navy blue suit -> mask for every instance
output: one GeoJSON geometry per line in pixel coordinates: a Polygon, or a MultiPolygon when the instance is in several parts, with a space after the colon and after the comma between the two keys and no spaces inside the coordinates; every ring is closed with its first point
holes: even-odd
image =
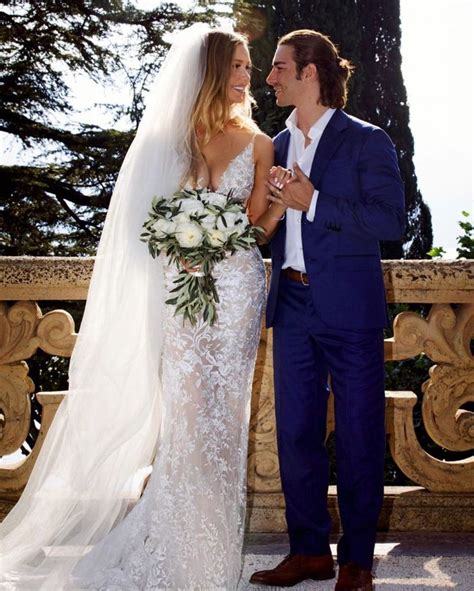
{"type": "MultiPolygon", "coordinates": [[[[301,224],[303,252],[310,287],[295,282],[281,274],[285,251],[286,223],[282,223],[271,241],[272,275],[266,315],[267,326],[274,328],[275,401],[279,457],[291,553],[319,555],[329,551],[330,518],[327,509],[328,459],[324,443],[325,437],[329,374],[335,399],[338,501],[344,533],[338,545],[339,564],[354,561],[364,568],[371,569],[377,521],[383,498],[383,467],[385,443],[384,403],[383,328],[388,323],[378,240],[399,240],[404,230],[404,192],[394,147],[389,137],[380,129],[337,110],[322,133],[309,177],[319,194],[314,221],[310,223],[303,212],[301,224]]],[[[286,167],[290,134],[287,129],[274,138],[276,164],[286,167]]]]}

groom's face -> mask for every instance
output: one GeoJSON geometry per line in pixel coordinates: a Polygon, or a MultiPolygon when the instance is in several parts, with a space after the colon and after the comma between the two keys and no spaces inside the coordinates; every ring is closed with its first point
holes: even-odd
{"type": "Polygon", "coordinates": [[[298,99],[301,95],[301,81],[297,77],[297,72],[296,63],[293,58],[293,48],[289,45],[279,45],[274,56],[272,64],[272,69],[267,77],[266,82],[274,88],[277,105],[282,107],[287,106],[297,106],[298,99]]]}

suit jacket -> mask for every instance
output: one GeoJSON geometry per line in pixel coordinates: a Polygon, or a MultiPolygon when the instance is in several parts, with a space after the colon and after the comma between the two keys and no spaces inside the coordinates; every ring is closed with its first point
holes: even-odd
{"type": "MultiPolygon", "coordinates": [[[[312,165],[310,179],[319,193],[314,220],[310,223],[303,212],[301,223],[304,260],[309,279],[311,295],[316,312],[329,327],[339,329],[353,329],[386,327],[388,321],[379,244],[379,240],[400,240],[404,230],[404,189],[393,144],[387,134],[379,128],[336,110],[322,134],[312,165]]],[[[286,225],[284,220],[270,242],[272,257],[272,274],[266,314],[267,327],[272,326],[277,303],[280,274],[284,258],[286,225]]],[[[276,164],[286,167],[290,133],[286,129],[274,138],[276,164]]]]}

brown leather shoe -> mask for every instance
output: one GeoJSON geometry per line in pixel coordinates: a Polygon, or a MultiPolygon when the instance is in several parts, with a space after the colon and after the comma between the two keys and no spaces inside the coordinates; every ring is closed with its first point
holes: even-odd
{"type": "Polygon", "coordinates": [[[290,554],[277,566],[273,569],[269,570],[255,572],[250,579],[251,583],[274,586],[289,587],[308,579],[319,580],[333,579],[335,575],[333,559],[331,554],[317,556],[290,554]]]}
{"type": "Polygon", "coordinates": [[[353,562],[350,562],[340,567],[339,572],[338,580],[335,587],[335,591],[373,591],[374,588],[373,583],[373,577],[370,571],[362,568],[353,562]]]}

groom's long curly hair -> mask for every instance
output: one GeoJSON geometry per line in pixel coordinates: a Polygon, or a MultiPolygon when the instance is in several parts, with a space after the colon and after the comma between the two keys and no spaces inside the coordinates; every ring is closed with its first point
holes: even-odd
{"type": "Polygon", "coordinates": [[[287,45],[293,47],[293,57],[296,63],[297,76],[298,80],[303,70],[308,64],[314,64],[317,68],[320,91],[320,103],[325,106],[333,108],[343,108],[347,100],[347,84],[355,67],[346,59],[340,57],[338,50],[330,38],[319,32],[307,29],[292,31],[279,40],[278,45],[287,45]]]}
{"type": "Polygon", "coordinates": [[[258,128],[252,119],[251,113],[254,100],[247,88],[242,103],[232,105],[229,100],[228,89],[232,63],[235,49],[240,45],[248,45],[246,37],[238,33],[216,30],[208,33],[206,41],[207,46],[205,75],[202,86],[196,100],[191,117],[188,142],[191,155],[191,166],[190,175],[193,181],[196,182],[196,172],[198,163],[200,159],[200,146],[204,146],[218,133],[224,130],[229,123],[256,133],[258,128]]]}

